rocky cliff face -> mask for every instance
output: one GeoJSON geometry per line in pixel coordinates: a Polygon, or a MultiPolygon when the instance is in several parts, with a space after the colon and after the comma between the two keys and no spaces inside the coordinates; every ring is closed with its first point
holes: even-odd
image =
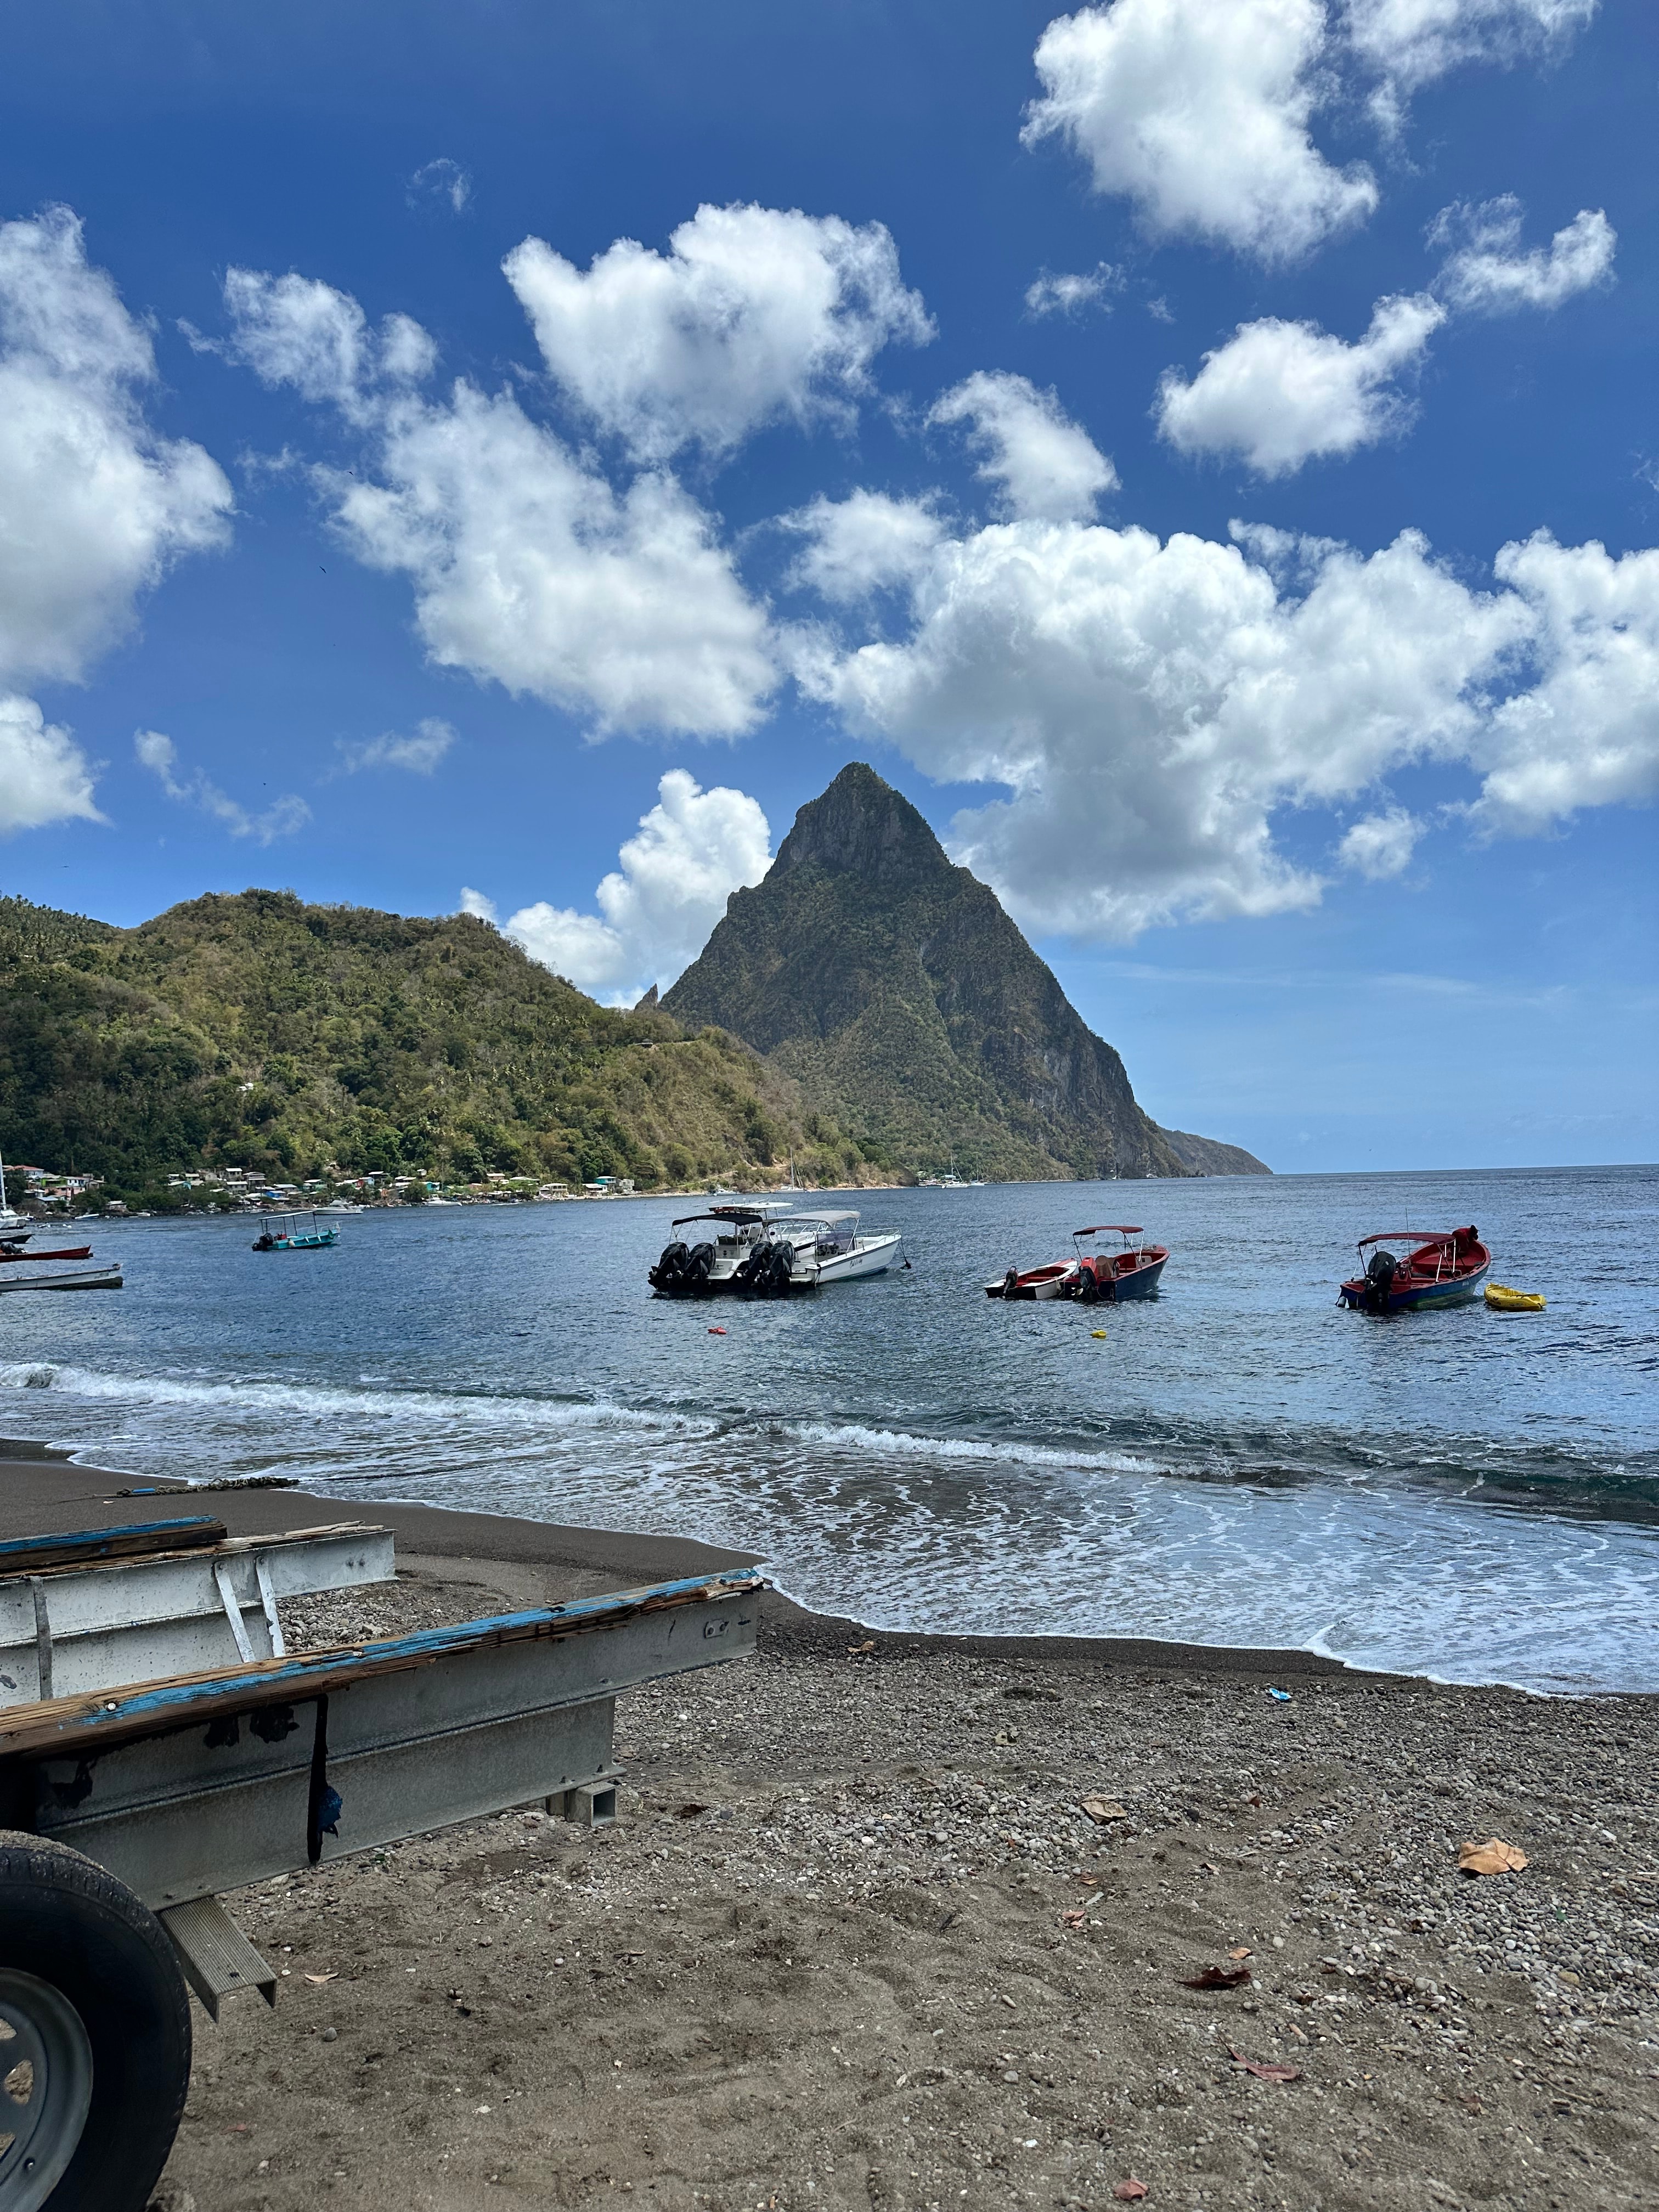
{"type": "Polygon", "coordinates": [[[993,1178],[1181,1176],[1193,1171],[1163,1131],[1137,1105],[1119,1055],[1087,1028],[988,886],[951,863],[921,814],[866,765],[854,763],[799,814],[763,884],[735,892],[702,956],[663,998],[663,1008],[691,1030],[710,1024],[732,1031],[797,1079],[808,1097],[893,1166],[924,1172],[947,1167],[993,1178]]]}

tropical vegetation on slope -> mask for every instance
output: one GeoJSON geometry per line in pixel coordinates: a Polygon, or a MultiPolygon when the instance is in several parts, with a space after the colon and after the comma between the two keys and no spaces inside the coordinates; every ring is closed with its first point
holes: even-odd
{"type": "Polygon", "coordinates": [[[603,1009],[476,918],[411,919],[356,907],[307,905],[289,892],[252,890],[194,900],[128,930],[10,899],[0,900],[0,1149],[7,1158],[105,1176],[112,1193],[147,1194],[175,1170],[200,1164],[244,1166],[291,1182],[339,1170],[423,1172],[442,1180],[479,1181],[492,1169],[579,1183],[605,1173],[631,1176],[641,1188],[768,1182],[792,1154],[803,1181],[885,1180],[882,1170],[832,1122],[808,1112],[790,1078],[723,1032],[691,1035],[661,1012],[603,1009]]]}

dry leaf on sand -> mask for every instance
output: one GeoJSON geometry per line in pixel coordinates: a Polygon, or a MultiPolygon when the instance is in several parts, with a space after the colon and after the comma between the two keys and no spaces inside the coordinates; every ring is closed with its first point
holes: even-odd
{"type": "Polygon", "coordinates": [[[1249,1958],[1253,1954],[1249,1947],[1239,1946],[1231,1949],[1228,1954],[1230,1958],[1237,1961],[1249,1958]]]}
{"type": "Polygon", "coordinates": [[[320,1973],[306,1972],[302,1978],[311,1984],[319,1986],[328,1984],[337,1978],[337,1971],[332,1971],[320,1973]]]}
{"type": "Polygon", "coordinates": [[[1209,1966],[1194,1977],[1183,1978],[1182,1986],[1200,1990],[1231,1990],[1249,1983],[1253,1978],[1248,1966],[1231,1967],[1209,1966]]]}
{"type": "Polygon", "coordinates": [[[1147,2185],[1132,2175],[1115,2186],[1113,2194],[1115,2200],[1121,2202],[1136,2202],[1146,2197],[1149,2192],[1147,2185]]]}
{"type": "Polygon", "coordinates": [[[1090,1796],[1080,1800],[1080,1808],[1095,1824],[1103,1825],[1128,1817],[1127,1809],[1119,1802],[1097,1796],[1090,1796]]]}
{"type": "Polygon", "coordinates": [[[1465,1840],[1459,1851],[1459,1867],[1462,1871],[1474,1875],[1495,1875],[1523,1869],[1528,1863],[1526,1854],[1515,1846],[1499,1838],[1492,1838],[1480,1844],[1465,1840]]]}
{"type": "Polygon", "coordinates": [[[875,1639],[871,1638],[848,1648],[848,1656],[857,1657],[866,1656],[872,1652],[876,1647],[875,1639]]]}
{"type": "Polygon", "coordinates": [[[1293,2064],[1280,2063],[1256,2063],[1246,2057],[1236,2049],[1230,2046],[1230,2056],[1236,2068],[1265,2081],[1284,2084],[1301,2079],[1301,2069],[1293,2064]]]}

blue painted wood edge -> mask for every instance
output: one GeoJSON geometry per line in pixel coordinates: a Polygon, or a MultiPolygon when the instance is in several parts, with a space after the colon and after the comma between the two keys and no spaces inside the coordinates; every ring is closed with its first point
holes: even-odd
{"type": "Polygon", "coordinates": [[[0,1541],[0,1569],[8,1557],[27,1552],[74,1548],[89,1552],[106,1547],[112,1539],[146,1536],[159,1536],[218,1525],[212,1516],[198,1516],[61,1534],[48,1533],[0,1541]]]}

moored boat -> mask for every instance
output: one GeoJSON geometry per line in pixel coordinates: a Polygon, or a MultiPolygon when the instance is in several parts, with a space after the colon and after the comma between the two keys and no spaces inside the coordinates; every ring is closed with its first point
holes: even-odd
{"type": "Polygon", "coordinates": [[[0,1294],[32,1291],[52,1291],[123,1288],[125,1283],[119,1265],[112,1265],[67,1273],[34,1274],[7,1274],[0,1278],[0,1294]]]}
{"type": "Polygon", "coordinates": [[[859,1213],[843,1209],[809,1214],[792,1212],[786,1202],[716,1203],[700,1214],[678,1218],[672,1224],[673,1236],[647,1277],[656,1296],[669,1298],[699,1297],[728,1292],[759,1297],[782,1297],[823,1285],[884,1273],[899,1261],[902,1237],[896,1232],[862,1237],[858,1234],[859,1213]],[[714,1233],[692,1242],[681,1233],[705,1223],[714,1233]]]}
{"type": "Polygon", "coordinates": [[[1447,1232],[1376,1232],[1358,1240],[1363,1273],[1340,1285],[1339,1301],[1348,1308],[1380,1315],[1464,1304],[1477,1297],[1490,1271],[1492,1257],[1473,1224],[1447,1232]],[[1401,1254],[1388,1249],[1395,1245],[1408,1248],[1401,1254]]]}
{"type": "Polygon", "coordinates": [[[813,1287],[884,1273],[901,1261],[902,1233],[883,1232],[869,1236],[859,1235],[860,1216],[857,1211],[842,1209],[791,1216],[772,1224],[773,1236],[787,1239],[796,1254],[791,1288],[813,1287]]]}
{"type": "Polygon", "coordinates": [[[331,1248],[337,1242],[337,1232],[331,1225],[319,1227],[315,1210],[288,1213],[260,1215],[261,1232],[251,1249],[259,1252],[318,1249],[331,1248]]]}
{"type": "Polygon", "coordinates": [[[1089,1304],[1149,1297],[1156,1294],[1170,1251],[1161,1245],[1133,1243],[1146,1233],[1139,1225],[1103,1224],[1081,1229],[1073,1233],[1073,1257],[1024,1271],[1010,1267],[1001,1279],[985,1285],[987,1296],[1011,1300],[1074,1299],[1089,1304]],[[1098,1239],[1117,1237],[1116,1247],[1102,1247],[1098,1239]]]}

